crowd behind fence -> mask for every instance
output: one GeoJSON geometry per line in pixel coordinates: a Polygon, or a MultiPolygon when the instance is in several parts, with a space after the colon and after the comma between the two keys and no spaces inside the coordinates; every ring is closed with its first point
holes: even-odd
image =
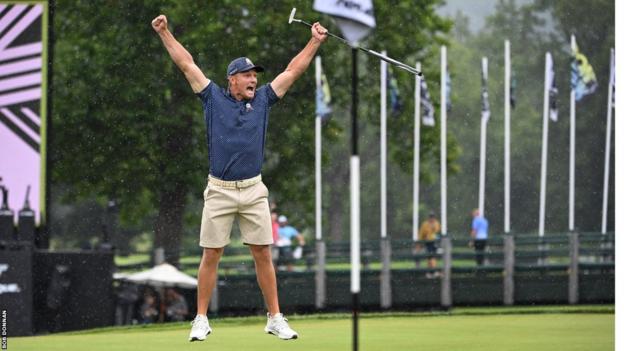
{"type": "MultiPolygon", "coordinates": [[[[609,303],[614,301],[615,241],[614,233],[563,233],[543,236],[531,235],[493,235],[488,240],[482,265],[477,265],[475,250],[469,246],[469,238],[446,236],[439,239],[435,256],[439,260],[436,268],[430,268],[423,264],[431,255],[414,249],[415,243],[410,240],[387,240],[390,250],[382,251],[383,241],[369,240],[362,242],[362,301],[364,309],[411,308],[426,306],[446,308],[457,305],[504,305],[540,303],[609,303]],[[390,256],[390,269],[383,270],[384,253],[390,256]]],[[[284,299],[285,308],[296,311],[315,310],[335,310],[349,306],[349,242],[326,242],[321,257],[318,246],[308,245],[294,272],[278,271],[280,299],[284,299]]],[[[263,306],[261,296],[256,299],[238,295],[243,291],[248,295],[255,283],[254,266],[247,247],[227,247],[219,271],[219,279],[210,311],[252,311],[263,306]]],[[[183,254],[179,268],[192,274],[197,268],[201,250],[183,254]]],[[[147,268],[152,264],[146,254],[146,261],[116,266],[119,271],[147,268]]]]}

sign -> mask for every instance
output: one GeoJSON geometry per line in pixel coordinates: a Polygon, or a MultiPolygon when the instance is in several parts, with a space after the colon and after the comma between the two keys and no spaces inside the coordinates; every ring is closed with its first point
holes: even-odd
{"type": "Polygon", "coordinates": [[[0,1],[0,171],[1,185],[9,190],[9,206],[13,209],[21,208],[25,199],[27,187],[31,187],[29,202],[36,214],[36,221],[40,222],[44,211],[45,188],[46,130],[46,119],[47,53],[47,19],[48,7],[47,2],[31,2],[17,3],[0,1]]]}
{"type": "Polygon", "coordinates": [[[366,36],[376,25],[373,8],[372,0],[315,0],[314,5],[315,10],[322,13],[328,14],[334,17],[343,34],[348,41],[352,43],[356,43],[366,36]]]}
{"type": "Polygon", "coordinates": [[[8,336],[28,335],[32,334],[33,329],[32,298],[32,251],[28,245],[21,247],[0,247],[0,306],[6,313],[6,319],[8,336]]]}

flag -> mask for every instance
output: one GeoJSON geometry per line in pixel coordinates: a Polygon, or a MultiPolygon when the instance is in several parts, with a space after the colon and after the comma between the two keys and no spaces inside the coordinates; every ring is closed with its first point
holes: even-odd
{"type": "Polygon", "coordinates": [[[556,87],[556,82],[555,78],[554,65],[552,60],[552,56],[548,52],[546,59],[546,77],[545,77],[548,88],[549,98],[549,108],[550,112],[549,115],[552,121],[556,122],[558,120],[558,116],[557,99],[558,91],[556,87]]]}
{"type": "Polygon", "coordinates": [[[390,94],[390,99],[392,112],[392,116],[398,116],[403,108],[399,93],[400,94],[397,80],[393,73],[392,67],[389,65],[387,65],[388,70],[386,78],[387,82],[387,86],[389,90],[390,94]]]}
{"type": "Polygon", "coordinates": [[[313,7],[316,11],[327,14],[332,16],[341,30],[345,38],[351,43],[356,43],[362,40],[376,25],[372,0],[351,0],[347,1],[325,0],[315,0],[313,7]]]}
{"type": "Polygon", "coordinates": [[[321,70],[321,84],[316,86],[316,115],[324,119],[333,111],[330,105],[331,101],[331,97],[329,85],[325,73],[321,70]]]}
{"type": "Polygon", "coordinates": [[[512,109],[515,109],[516,101],[516,95],[515,97],[516,87],[517,83],[515,73],[512,68],[511,73],[510,92],[510,104],[512,109]]]}
{"type": "Polygon", "coordinates": [[[421,104],[423,108],[422,119],[422,125],[431,127],[435,126],[434,109],[428,89],[424,76],[422,76],[420,80],[420,90],[421,104]]]}
{"type": "Polygon", "coordinates": [[[490,112],[490,108],[488,94],[487,85],[488,75],[487,62],[487,58],[483,58],[482,63],[482,74],[481,81],[482,85],[481,94],[481,110],[482,118],[489,122],[490,112]]]}
{"type": "Polygon", "coordinates": [[[589,63],[585,55],[580,52],[573,35],[572,38],[572,51],[571,74],[571,88],[575,93],[575,100],[579,102],[582,98],[595,92],[598,86],[596,76],[592,67],[589,63]]]}
{"type": "Polygon", "coordinates": [[[611,101],[611,107],[614,108],[615,106],[615,55],[613,47],[611,50],[610,67],[610,85],[612,90],[611,101]]]}
{"type": "Polygon", "coordinates": [[[451,103],[451,78],[450,73],[447,66],[446,87],[446,105],[447,111],[451,111],[452,104],[451,103]]]}

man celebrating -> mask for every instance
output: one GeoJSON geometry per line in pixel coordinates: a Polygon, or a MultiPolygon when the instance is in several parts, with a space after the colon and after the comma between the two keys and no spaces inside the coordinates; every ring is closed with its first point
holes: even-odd
{"type": "Polygon", "coordinates": [[[161,15],[152,20],[152,27],[158,34],[173,61],[184,74],[194,92],[202,101],[206,126],[209,152],[210,172],[204,198],[200,238],[203,253],[198,272],[197,314],[192,324],[189,341],[203,341],[211,331],[206,314],[210,297],[216,282],[218,263],[225,247],[230,241],[230,234],[233,220],[238,217],[243,242],[249,247],[255,263],[257,279],[268,310],[265,331],[282,339],[296,339],[299,335],[290,328],[279,308],[276,278],[269,245],[273,243],[271,222],[268,200],[268,190],[261,180],[261,171],[268,120],[269,108],[284,96],[293,83],[304,73],[321,44],[327,37],[327,30],[316,22],[311,29],[311,38],[303,50],[292,59],[285,71],[279,75],[270,83],[257,88],[257,73],[265,70],[245,57],[236,58],[227,67],[228,89],[223,89],[206,77],[194,62],[189,52],[176,40],[168,29],[166,16],[161,15]]]}

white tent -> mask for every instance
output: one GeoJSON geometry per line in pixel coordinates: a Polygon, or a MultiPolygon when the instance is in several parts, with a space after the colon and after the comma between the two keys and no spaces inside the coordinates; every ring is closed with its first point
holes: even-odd
{"type": "Polygon", "coordinates": [[[121,279],[124,280],[140,284],[144,284],[156,287],[170,287],[193,288],[197,287],[197,279],[194,278],[180,271],[173,266],[167,263],[163,263],[148,270],[130,275],[121,279]]]}

